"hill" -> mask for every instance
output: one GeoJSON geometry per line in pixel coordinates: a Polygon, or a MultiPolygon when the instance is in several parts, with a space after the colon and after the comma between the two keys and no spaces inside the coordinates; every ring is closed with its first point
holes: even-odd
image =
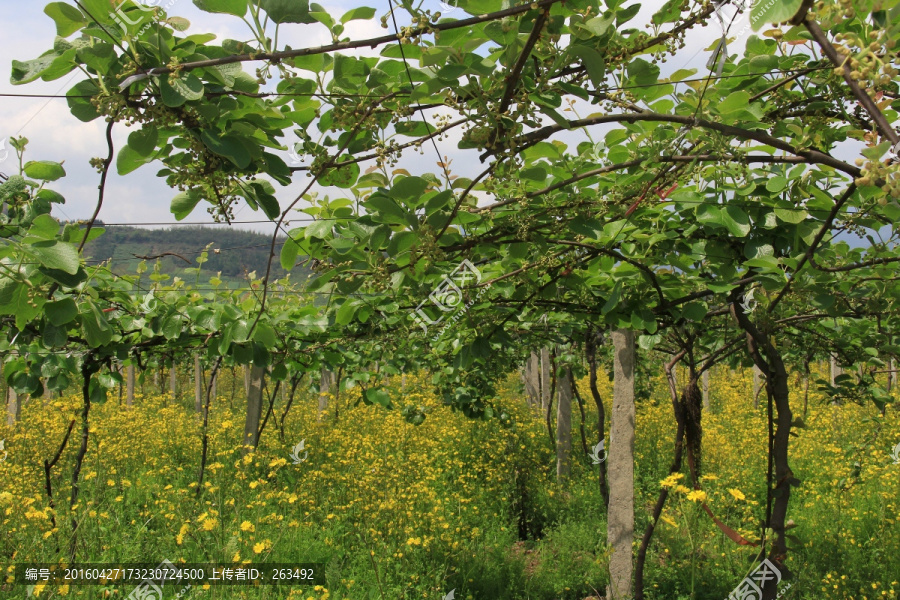
{"type": "MultiPolygon", "coordinates": [[[[221,278],[229,284],[245,281],[248,274],[255,271],[260,278],[265,274],[271,239],[267,234],[225,227],[213,227],[191,226],[163,229],[148,229],[124,226],[105,227],[105,233],[87,244],[84,255],[92,262],[100,262],[112,259],[111,267],[114,272],[122,274],[134,273],[141,260],[146,260],[150,268],[159,259],[162,272],[190,281],[196,281],[196,274],[184,271],[198,267],[197,260],[209,243],[208,261],[202,265],[201,281],[205,282],[217,272],[221,272],[221,278]]],[[[277,279],[286,275],[277,258],[284,240],[279,239],[276,244],[276,256],[272,268],[272,276],[277,279]]],[[[294,279],[300,280],[296,268],[294,279]]],[[[103,228],[102,221],[96,225],[103,228]]]]}

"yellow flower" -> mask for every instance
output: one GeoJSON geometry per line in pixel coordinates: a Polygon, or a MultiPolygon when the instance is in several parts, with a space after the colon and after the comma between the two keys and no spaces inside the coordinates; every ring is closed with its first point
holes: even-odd
{"type": "Polygon", "coordinates": [[[707,498],[705,491],[699,490],[695,490],[690,492],[687,496],[688,500],[692,501],[697,502],[697,501],[704,502],[707,498]]]}
{"type": "Polygon", "coordinates": [[[243,521],[240,526],[240,529],[245,532],[251,532],[255,531],[255,526],[251,523],[248,521],[243,521]]]}
{"type": "Polygon", "coordinates": [[[184,537],[189,530],[189,525],[186,523],[181,526],[178,534],[176,536],[176,541],[177,545],[182,545],[184,537]]]}
{"type": "Polygon", "coordinates": [[[728,489],[728,492],[737,500],[744,500],[745,496],[740,490],[736,489],[728,489]]]}
{"type": "Polygon", "coordinates": [[[663,515],[660,518],[665,522],[670,525],[676,528],[678,528],[679,527],[677,523],[670,517],[663,515]]]}
{"type": "Polygon", "coordinates": [[[667,488],[671,488],[675,486],[680,479],[685,476],[681,473],[675,473],[663,479],[660,483],[661,486],[667,488]]]}
{"type": "Polygon", "coordinates": [[[212,531],[215,527],[217,523],[217,520],[213,518],[208,518],[203,521],[202,525],[202,529],[206,531],[212,531]]]}
{"type": "Polygon", "coordinates": [[[265,549],[265,545],[266,546],[263,542],[259,542],[253,546],[253,549],[254,553],[258,554],[262,553],[265,549]]]}

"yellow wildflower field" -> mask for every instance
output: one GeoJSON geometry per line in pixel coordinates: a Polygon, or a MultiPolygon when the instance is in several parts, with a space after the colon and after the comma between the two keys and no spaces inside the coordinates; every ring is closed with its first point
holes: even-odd
{"type": "MultiPolygon", "coordinates": [[[[130,409],[111,400],[92,409],[88,452],[81,472],[78,504],[69,508],[73,461],[80,438],[78,425],[50,478],[55,511],[48,500],[43,463],[52,458],[71,419],[78,419],[79,397],[26,401],[18,425],[0,430],[8,455],[0,464],[0,562],[10,583],[13,563],[55,563],[69,554],[73,518],[77,524],[77,558],[85,563],[318,563],[322,570],[322,585],[278,588],[214,586],[167,592],[194,598],[390,599],[443,598],[453,589],[456,599],[582,599],[601,594],[607,578],[605,514],[597,483],[597,469],[582,451],[580,411],[573,410],[573,475],[566,483],[555,482],[554,452],[540,413],[526,405],[518,378],[509,377],[497,402],[513,416],[515,426],[503,427],[498,420],[472,421],[444,406],[421,377],[408,376],[404,387],[391,382],[394,404],[427,407],[428,416],[421,425],[409,425],[398,412],[358,403],[353,389],[330,399],[332,411],[318,416],[316,396],[302,392],[279,430],[280,402],[255,451],[242,457],[243,407],[220,396],[210,409],[208,462],[201,492],[196,493],[203,422],[188,404],[157,395],[140,396],[130,409]],[[291,450],[304,441],[297,461],[291,450]]],[[[710,408],[704,411],[702,491],[693,489],[685,472],[669,476],[674,434],[671,404],[661,378],[650,378],[648,397],[638,400],[635,450],[636,548],[660,489],[669,488],[670,495],[649,550],[646,574],[648,598],[725,597],[752,567],[756,550],[728,540],[701,506],[751,543],[759,540],[766,501],[765,400],[753,408],[750,373],[721,369],[712,376],[710,408]]],[[[900,585],[900,531],[896,520],[900,470],[889,454],[900,439],[897,411],[889,408],[884,418],[873,406],[832,406],[812,391],[805,419],[799,390],[793,400],[798,421],[791,444],[791,466],[802,485],[791,492],[792,546],[787,565],[795,575],[786,597],[850,599],[896,598],[900,585]]],[[[0,585],[0,597],[42,597],[126,598],[129,586],[24,586],[0,585]]],[[[577,383],[585,405],[586,446],[597,443],[596,413],[585,378],[577,383]]],[[[609,411],[611,384],[601,373],[599,385],[609,411]]]]}

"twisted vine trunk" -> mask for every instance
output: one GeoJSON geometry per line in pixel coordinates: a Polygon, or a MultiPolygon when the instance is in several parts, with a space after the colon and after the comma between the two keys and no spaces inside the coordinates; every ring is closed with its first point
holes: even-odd
{"type": "Polygon", "coordinates": [[[281,441],[284,442],[285,438],[284,431],[284,421],[293,403],[296,390],[304,374],[293,376],[291,380],[291,387],[285,407],[281,415],[279,425],[279,433],[281,441]]]}
{"type": "Polygon", "coordinates": [[[204,399],[204,391],[203,372],[201,364],[201,360],[199,354],[195,352],[194,357],[194,371],[195,405],[195,412],[200,413],[203,411],[204,399]]]}
{"type": "MultiPolygon", "coordinates": [[[[789,439],[792,417],[789,399],[788,374],[781,354],[771,342],[768,333],[760,330],[734,301],[731,307],[732,315],[746,334],[748,352],[754,362],[766,376],[766,388],[770,409],[769,461],[770,465],[768,478],[767,525],[773,531],[775,536],[767,557],[784,574],[788,573],[784,564],[787,554],[785,525],[792,487],[800,484],[789,467],[789,439]],[[771,408],[774,404],[776,414],[772,415],[771,408]],[[774,432],[772,427],[774,419],[774,432]]],[[[771,582],[763,587],[763,600],[775,600],[777,593],[775,583],[771,582]]],[[[765,549],[765,537],[761,543],[765,549]]]]}
{"type": "Polygon", "coordinates": [[[681,413],[684,423],[685,438],[688,462],[692,480],[695,489],[700,489],[700,478],[702,471],[702,395],[698,385],[699,376],[696,372],[693,363],[688,368],[688,379],[681,395],[681,413]]]}
{"type": "MultiPolygon", "coordinates": [[[[638,551],[635,566],[635,600],[644,600],[644,570],[648,548],[669,494],[669,488],[663,487],[660,491],[649,522],[643,535],[638,551]]],[[[664,367],[670,389],[670,393],[676,424],[676,432],[674,442],[674,458],[669,470],[670,475],[680,472],[682,467],[685,430],[685,419],[683,413],[683,403],[678,397],[675,378],[672,372],[672,366],[684,355],[683,351],[664,367]]]]}
{"type": "Polygon", "coordinates": [[[702,395],[703,409],[710,409],[709,384],[709,379],[710,375],[708,369],[702,373],[702,395]]]}
{"type": "Polygon", "coordinates": [[[99,366],[90,355],[85,357],[81,370],[82,378],[82,384],[83,406],[81,414],[81,442],[76,457],[72,477],[72,485],[70,497],[70,502],[72,534],[69,553],[71,562],[75,562],[76,557],[78,521],[75,515],[77,502],[80,490],[80,473],[85,455],[87,451],[89,435],[89,416],[91,405],[91,384],[92,376],[99,370],[99,366]]]}
{"type": "MultiPolygon", "coordinates": [[[[701,469],[703,395],[698,384],[700,377],[693,362],[689,362],[687,382],[679,396],[674,366],[687,354],[687,350],[681,350],[664,368],[668,383],[676,425],[676,431],[674,447],[674,457],[669,471],[670,475],[680,472],[686,448],[691,479],[695,488],[699,489],[701,469]]],[[[635,600],[644,600],[644,583],[643,578],[647,551],[657,524],[670,492],[667,488],[662,488],[651,515],[651,519],[646,528],[637,553],[635,583],[635,600]]]]}
{"type": "Polygon", "coordinates": [[[202,441],[201,458],[198,476],[198,482],[195,496],[199,497],[203,489],[203,483],[208,453],[208,434],[209,412],[211,400],[215,397],[214,388],[218,371],[222,361],[222,357],[220,355],[216,360],[211,371],[210,380],[206,390],[206,398],[203,406],[202,419],[202,441]]]}

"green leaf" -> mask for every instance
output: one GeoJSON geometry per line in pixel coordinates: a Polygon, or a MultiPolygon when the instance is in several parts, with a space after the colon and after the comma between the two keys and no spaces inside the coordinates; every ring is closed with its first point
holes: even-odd
{"type": "Polygon", "coordinates": [[[312,18],[321,23],[330,29],[334,27],[335,23],[330,14],[324,10],[321,6],[317,5],[313,5],[313,10],[309,11],[312,18]]]}
{"type": "Polygon", "coordinates": [[[593,48],[579,45],[573,45],[568,50],[579,59],[585,68],[592,83],[595,87],[599,87],[604,83],[606,71],[605,70],[605,63],[601,54],[593,48]]]}
{"type": "Polygon", "coordinates": [[[252,336],[254,340],[264,345],[268,349],[274,348],[277,342],[277,338],[276,333],[273,327],[267,323],[261,321],[257,325],[252,336]]]}
{"type": "Polygon", "coordinates": [[[750,94],[745,91],[737,91],[732,93],[718,104],[716,106],[720,114],[727,114],[746,109],[749,105],[750,94]]]}
{"type": "Polygon", "coordinates": [[[339,163],[334,167],[326,171],[319,179],[319,183],[324,186],[334,186],[343,189],[347,189],[356,184],[360,171],[359,164],[353,163],[342,165],[339,163]]]}
{"type": "Polygon", "coordinates": [[[245,189],[250,197],[258,204],[269,219],[274,220],[280,215],[280,206],[275,196],[271,193],[274,189],[270,190],[271,186],[268,182],[253,182],[245,189]]]}
{"type": "Polygon", "coordinates": [[[217,13],[230,14],[239,17],[243,17],[247,11],[247,0],[193,0],[193,3],[199,8],[204,11],[212,13],[217,13]]]}
{"type": "Polygon", "coordinates": [[[70,224],[66,226],[66,231],[72,231],[68,235],[64,235],[64,240],[74,244],[77,246],[83,243],[87,243],[99,237],[105,232],[105,228],[96,226],[92,227],[90,231],[87,234],[87,239],[83,242],[86,230],[74,225],[70,224]]]}
{"type": "Polygon", "coordinates": [[[114,388],[123,383],[123,378],[118,372],[103,372],[98,375],[98,381],[101,386],[108,389],[114,388]]]}
{"type": "Polygon", "coordinates": [[[732,235],[736,237],[744,237],[751,231],[751,225],[748,215],[741,209],[735,206],[730,205],[725,207],[725,212],[722,216],[722,222],[732,235]]]}
{"type": "Polygon", "coordinates": [[[85,26],[87,22],[82,13],[74,7],[64,2],[53,2],[44,7],[44,13],[54,20],[57,31],[57,35],[64,38],[68,37],[85,26]]]}
{"type": "Polygon", "coordinates": [[[45,322],[41,332],[43,344],[47,347],[54,348],[63,347],[68,340],[67,332],[65,327],[53,325],[51,322],[45,322]]]}
{"type": "Polygon", "coordinates": [[[0,278],[0,307],[3,307],[11,305],[17,296],[19,288],[26,288],[27,292],[27,286],[18,282],[11,278],[3,277],[5,278],[0,278]]]}
{"type": "Polygon", "coordinates": [[[622,25],[632,19],[639,11],[641,7],[641,4],[634,4],[624,8],[617,9],[616,14],[616,24],[619,29],[622,25]]]}
{"type": "Polygon", "coordinates": [[[343,25],[350,21],[355,20],[367,20],[372,18],[376,13],[376,9],[368,7],[358,7],[352,9],[343,15],[340,20],[343,25]]]}
{"type": "Polygon", "coordinates": [[[47,161],[29,161],[24,166],[24,171],[26,176],[34,179],[46,181],[54,181],[64,177],[66,173],[62,165],[59,163],[47,161]]]}
{"type": "Polygon", "coordinates": [[[99,382],[91,381],[89,388],[89,393],[90,401],[95,404],[101,405],[106,403],[108,399],[107,389],[98,383],[99,382]]]}
{"type": "Polygon", "coordinates": [[[91,80],[85,80],[78,83],[74,86],[66,93],[68,105],[71,113],[78,119],[83,122],[89,122],[99,117],[100,115],[95,106],[91,102],[91,97],[100,93],[99,89],[91,80]]]}
{"type": "Polygon", "coordinates": [[[297,257],[299,253],[299,246],[291,239],[287,239],[283,245],[280,254],[280,264],[285,271],[290,271],[295,266],[297,257]]]}
{"type": "Polygon", "coordinates": [[[398,122],[395,126],[395,130],[398,134],[413,137],[422,137],[429,134],[432,130],[427,123],[420,120],[408,120],[398,122]]]}
{"type": "Polygon", "coordinates": [[[780,266],[777,258],[773,256],[761,256],[745,261],[744,265],[748,267],[753,267],[761,270],[770,271],[776,271],[781,272],[780,266]]]}
{"type": "Polygon", "coordinates": [[[78,309],[75,301],[71,298],[65,298],[58,301],[50,302],[44,305],[44,310],[49,321],[55,326],[61,326],[70,322],[78,316],[78,309]]]}
{"type": "Polygon", "coordinates": [[[392,198],[383,194],[375,192],[363,203],[372,216],[377,218],[379,221],[403,224],[407,224],[407,212],[392,198]]]}
{"type": "Polygon", "coordinates": [[[366,398],[370,403],[377,404],[386,408],[390,408],[392,407],[389,393],[383,389],[375,389],[371,388],[366,391],[366,398]]]}
{"type": "Polygon", "coordinates": [[[260,0],[260,6],[275,23],[297,23],[308,24],[316,22],[310,15],[309,0],[260,0]]]}
{"type": "Polygon", "coordinates": [[[418,200],[428,186],[428,182],[421,177],[414,176],[410,177],[404,177],[396,180],[394,184],[388,193],[393,198],[400,201],[404,201],[408,205],[415,206],[418,200]]]}
{"type": "Polygon", "coordinates": [[[765,188],[772,193],[779,193],[784,190],[788,186],[788,181],[786,177],[780,176],[774,176],[767,180],[765,188]]]}
{"type": "Polygon", "coordinates": [[[50,70],[54,62],[60,55],[51,50],[40,57],[24,62],[13,60],[10,79],[11,83],[15,85],[20,85],[34,81],[50,70]]]}
{"type": "Polygon", "coordinates": [[[164,337],[168,340],[175,340],[179,338],[184,328],[184,324],[181,315],[177,313],[173,313],[164,318],[162,325],[162,332],[164,337]]]}
{"type": "Polygon", "coordinates": [[[336,324],[343,326],[349,324],[352,320],[359,307],[358,302],[347,299],[338,310],[335,317],[336,324]]]}
{"type": "Polygon", "coordinates": [[[180,193],[173,198],[170,208],[170,212],[175,216],[176,220],[182,220],[192,212],[201,199],[201,195],[198,189],[191,189],[180,193]]]}
{"type": "Polygon", "coordinates": [[[43,214],[36,217],[29,228],[28,233],[28,238],[37,238],[46,241],[51,241],[56,239],[60,232],[60,226],[59,222],[48,214],[43,214]]]}
{"type": "Polygon", "coordinates": [[[113,333],[108,322],[102,313],[94,303],[90,301],[86,301],[81,308],[81,313],[82,329],[85,339],[90,347],[94,348],[111,343],[113,333]]]}
{"type": "Polygon", "coordinates": [[[88,279],[87,273],[82,266],[73,275],[59,269],[52,269],[41,265],[38,270],[52,280],[67,288],[74,288],[88,279]]]}
{"type": "Polygon", "coordinates": [[[5,302],[0,301],[0,314],[11,314],[15,316],[16,324],[16,329],[23,330],[40,312],[44,301],[42,297],[32,297],[31,292],[31,287],[17,282],[12,282],[13,287],[0,291],[0,296],[5,302]]]}
{"type": "Polygon", "coordinates": [[[756,258],[763,256],[774,256],[774,247],[763,238],[761,239],[752,239],[748,240],[744,248],[744,256],[749,259],[756,258]]]}
{"type": "Polygon", "coordinates": [[[660,70],[658,66],[651,63],[641,58],[635,58],[627,67],[627,72],[630,79],[636,84],[641,86],[653,84],[658,82],[660,70]]]}
{"type": "Polygon", "coordinates": [[[154,153],[159,137],[158,129],[152,125],[146,125],[140,129],[129,134],[128,139],[128,145],[137,155],[144,156],[149,156],[154,153]]]}
{"type": "Polygon", "coordinates": [[[322,219],[312,223],[303,229],[304,237],[308,239],[313,238],[325,239],[331,236],[333,227],[333,221],[322,219]]]}
{"type": "Polygon", "coordinates": [[[697,73],[697,69],[678,69],[668,77],[668,80],[672,82],[678,82],[690,77],[697,73]]]}
{"type": "Polygon", "coordinates": [[[601,37],[606,33],[614,21],[614,14],[606,17],[602,16],[595,17],[588,20],[582,24],[578,24],[577,27],[589,31],[594,37],[601,37]]]}
{"type": "Polygon", "coordinates": [[[176,30],[182,32],[187,31],[190,27],[190,21],[182,17],[175,16],[171,16],[166,19],[166,23],[173,27],[176,30]]]}
{"type": "Polygon", "coordinates": [[[170,107],[176,108],[181,106],[188,101],[196,101],[202,98],[204,93],[204,87],[202,81],[196,76],[192,74],[186,74],[176,78],[168,74],[159,78],[160,88],[163,102],[170,107]]]}
{"type": "Polygon", "coordinates": [[[425,213],[427,217],[442,209],[454,198],[452,190],[444,190],[428,199],[425,206],[425,213]]]}
{"type": "Polygon", "coordinates": [[[708,308],[704,303],[698,302],[690,302],[685,305],[682,310],[682,313],[685,318],[692,321],[699,322],[703,320],[708,312],[708,308]]]}
{"type": "Polygon", "coordinates": [[[62,242],[52,241],[50,242],[39,242],[31,245],[30,250],[38,259],[42,265],[51,269],[57,269],[74,276],[78,272],[80,265],[80,260],[79,253],[74,245],[62,242]]]}
{"type": "Polygon", "coordinates": [[[620,298],[621,284],[617,283],[614,288],[612,293],[604,305],[601,309],[601,314],[605,315],[615,308],[618,304],[620,298]]]}
{"type": "Polygon", "coordinates": [[[797,224],[804,221],[809,215],[805,210],[798,208],[794,209],[794,208],[789,209],[783,208],[775,208],[774,211],[775,215],[782,221],[793,224],[797,224]]]}
{"type": "Polygon", "coordinates": [[[125,145],[118,152],[116,163],[116,167],[118,175],[125,175],[134,171],[140,167],[153,161],[152,156],[145,156],[140,154],[130,145],[125,145]]]}
{"type": "Polygon", "coordinates": [[[778,23],[790,20],[796,14],[800,8],[803,0],[768,0],[765,2],[756,2],[752,7],[750,13],[750,20],[753,31],[757,31],[768,23],[778,23]]]}
{"type": "Polygon", "coordinates": [[[122,2],[113,2],[109,0],[79,0],[79,3],[86,13],[90,14],[92,18],[103,24],[112,23],[113,12],[112,8],[122,2]]]}
{"type": "Polygon", "coordinates": [[[885,141],[875,146],[866,148],[861,151],[862,155],[871,160],[879,160],[888,151],[891,146],[891,141],[885,141]]]}
{"type": "Polygon", "coordinates": [[[239,168],[243,169],[248,167],[251,161],[251,157],[245,146],[241,142],[239,137],[232,135],[226,135],[218,136],[209,130],[204,130],[201,135],[201,139],[208,148],[218,155],[226,157],[239,168]]]}

